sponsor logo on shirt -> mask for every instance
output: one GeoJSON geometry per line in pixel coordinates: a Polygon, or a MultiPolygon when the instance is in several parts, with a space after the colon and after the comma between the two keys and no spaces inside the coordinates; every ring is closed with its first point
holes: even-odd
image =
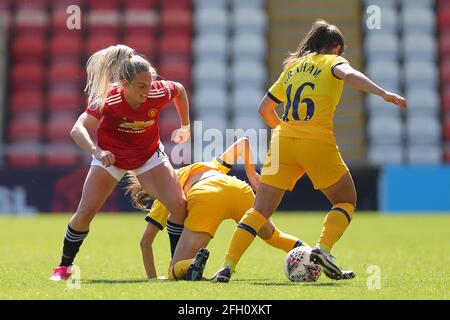
{"type": "Polygon", "coordinates": [[[149,110],[148,113],[148,114],[150,118],[154,118],[157,114],[157,112],[158,112],[156,108],[153,108],[149,110]]]}
{"type": "Polygon", "coordinates": [[[151,126],[155,123],[155,120],[151,120],[147,121],[139,121],[127,122],[123,122],[119,125],[118,130],[123,132],[132,133],[141,133],[145,132],[146,129],[151,126]]]}

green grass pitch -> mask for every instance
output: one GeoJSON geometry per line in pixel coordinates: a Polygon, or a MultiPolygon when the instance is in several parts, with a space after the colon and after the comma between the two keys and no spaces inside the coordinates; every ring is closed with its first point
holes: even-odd
{"type": "MultiPolygon", "coordinates": [[[[280,300],[303,299],[450,299],[450,215],[406,215],[390,216],[379,214],[357,213],[350,227],[333,251],[340,266],[353,269],[357,276],[354,280],[334,282],[322,275],[316,284],[292,283],[285,278],[283,270],[284,253],[268,246],[258,238],[243,257],[230,284],[215,284],[207,282],[173,282],[161,280],[146,280],[140,255],[139,240],[145,226],[144,216],[137,214],[100,214],[94,219],[89,236],[82,246],[75,263],[81,270],[80,289],[70,289],[65,282],[54,283],[48,280],[52,269],[59,261],[64,234],[69,215],[43,215],[32,217],[0,217],[0,299],[187,299],[269,299],[280,300]],[[380,289],[369,289],[367,283],[375,284],[372,266],[380,270],[380,289]]],[[[274,220],[280,229],[298,236],[311,245],[315,244],[320,233],[324,213],[280,213],[274,215],[274,220]]],[[[205,272],[208,277],[221,266],[234,226],[230,220],[220,227],[209,247],[211,254],[205,272]]],[[[158,274],[165,275],[169,259],[168,233],[164,232],[157,237],[154,250],[158,274]]]]}

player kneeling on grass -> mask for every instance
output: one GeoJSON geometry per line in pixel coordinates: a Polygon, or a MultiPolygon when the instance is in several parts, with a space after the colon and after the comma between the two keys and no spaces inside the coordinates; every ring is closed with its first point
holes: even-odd
{"type": "MultiPolygon", "coordinates": [[[[227,219],[233,219],[237,224],[253,203],[255,198],[252,188],[256,190],[259,183],[259,174],[256,172],[248,139],[242,138],[229,147],[224,153],[212,161],[192,164],[175,171],[187,198],[188,213],[180,240],[176,248],[171,248],[172,258],[169,270],[168,278],[174,280],[201,280],[209,252],[205,247],[214,236],[217,229],[221,222],[227,219]],[[227,174],[239,156],[243,157],[246,175],[250,182],[251,186],[243,181],[227,174]]],[[[157,276],[153,257],[152,244],[157,233],[165,227],[169,211],[160,201],[155,200],[146,218],[148,223],[141,241],[141,247],[144,264],[148,278],[153,278],[157,276]]],[[[307,246],[303,241],[291,235],[284,233],[277,229],[270,218],[259,231],[258,235],[270,245],[288,252],[295,247],[303,245],[307,246]]],[[[141,186],[135,177],[131,175],[127,189],[135,206],[144,211],[148,211],[144,203],[152,198],[141,186]]]]}

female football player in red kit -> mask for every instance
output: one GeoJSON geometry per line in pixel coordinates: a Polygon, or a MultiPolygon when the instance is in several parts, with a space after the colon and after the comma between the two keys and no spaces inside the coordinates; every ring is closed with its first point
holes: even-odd
{"type": "Polygon", "coordinates": [[[92,154],[91,166],[85,181],[80,202],[75,214],[71,218],[66,231],[60,266],[53,270],[53,274],[50,279],[55,281],[68,279],[71,274],[70,267],[83,241],[88,234],[91,221],[124,175],[129,171],[133,171],[143,188],[162,202],[171,212],[168,224],[168,228],[171,244],[174,249],[183,228],[183,222],[186,216],[186,198],[160,141],[158,123],[162,109],[173,99],[181,122],[181,128],[176,131],[173,139],[175,143],[182,143],[188,140],[190,136],[189,107],[185,88],[177,82],[156,80],[156,71],[147,60],[125,45],[114,45],[96,52],[89,59],[87,65],[87,83],[86,90],[89,96],[87,109],[77,120],[70,134],[74,141],[83,149],[92,154]],[[97,144],[89,134],[89,130],[97,128],[97,144]]]}

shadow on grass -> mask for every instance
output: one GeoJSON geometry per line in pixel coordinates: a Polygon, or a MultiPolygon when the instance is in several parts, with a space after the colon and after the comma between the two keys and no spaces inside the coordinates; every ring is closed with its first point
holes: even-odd
{"type": "MultiPolygon", "coordinates": [[[[291,282],[283,281],[275,282],[271,279],[239,279],[232,282],[238,283],[254,285],[259,286],[294,286],[317,287],[340,287],[346,284],[342,282],[335,282],[313,283],[291,282]],[[263,281],[267,280],[267,282],[263,281]]],[[[97,279],[88,279],[84,280],[80,280],[82,284],[122,284],[145,283],[160,282],[162,279],[129,279],[119,280],[97,279]]],[[[178,281],[167,281],[167,283],[175,283],[178,281]]],[[[188,281],[185,282],[188,283],[188,281]]],[[[203,282],[209,282],[205,281],[203,282]]]]}
{"type": "Polygon", "coordinates": [[[295,286],[316,287],[338,287],[343,285],[343,283],[336,283],[332,282],[322,283],[315,283],[285,282],[252,282],[249,284],[260,286],[295,286]]]}
{"type": "Polygon", "coordinates": [[[273,279],[235,279],[237,280],[232,280],[233,282],[240,283],[244,284],[245,283],[253,285],[262,286],[294,286],[317,287],[337,287],[344,286],[347,284],[344,282],[321,282],[317,283],[311,282],[296,282],[284,281],[274,282],[273,279]]]}
{"type": "Polygon", "coordinates": [[[81,280],[81,283],[84,284],[122,284],[141,283],[147,283],[150,281],[147,279],[131,279],[119,280],[97,279],[89,279],[85,280],[81,280]]]}

